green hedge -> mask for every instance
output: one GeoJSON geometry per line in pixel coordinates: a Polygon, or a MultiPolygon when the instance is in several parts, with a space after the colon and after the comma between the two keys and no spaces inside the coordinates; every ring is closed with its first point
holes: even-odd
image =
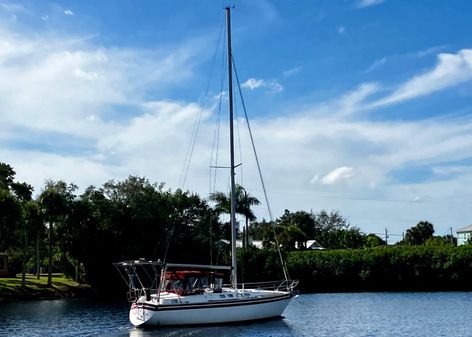
{"type": "Polygon", "coordinates": [[[304,251],[290,252],[287,257],[287,263],[291,278],[300,280],[299,290],[309,292],[360,291],[428,291],[451,290],[472,290],[472,245],[458,247],[446,246],[397,246],[350,250],[304,251]]]}

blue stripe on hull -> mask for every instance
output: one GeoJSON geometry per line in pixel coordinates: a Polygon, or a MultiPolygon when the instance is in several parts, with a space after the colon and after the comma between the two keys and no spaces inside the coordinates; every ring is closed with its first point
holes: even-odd
{"type": "Polygon", "coordinates": [[[254,305],[275,302],[287,299],[292,297],[291,293],[282,296],[267,298],[263,298],[249,299],[229,301],[219,301],[191,304],[156,305],[150,304],[149,303],[143,304],[138,304],[134,303],[131,308],[132,309],[136,308],[149,310],[152,311],[170,311],[174,310],[195,309],[222,308],[241,306],[254,305]]]}

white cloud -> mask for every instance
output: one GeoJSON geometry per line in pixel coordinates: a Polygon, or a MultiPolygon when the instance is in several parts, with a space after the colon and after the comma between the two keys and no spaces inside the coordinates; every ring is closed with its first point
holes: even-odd
{"type": "Polygon", "coordinates": [[[25,7],[19,4],[7,3],[0,3],[0,8],[4,11],[8,13],[25,13],[29,12],[25,7]]]}
{"type": "Polygon", "coordinates": [[[42,16],[40,17],[42,21],[47,22],[49,20],[49,16],[47,15],[42,16]]]}
{"type": "Polygon", "coordinates": [[[363,109],[363,106],[366,99],[379,91],[381,89],[377,83],[363,83],[354,90],[343,95],[338,101],[337,113],[341,115],[348,115],[352,113],[357,112],[363,109]]]}
{"type": "Polygon", "coordinates": [[[359,0],[357,4],[357,7],[360,8],[364,8],[378,5],[384,2],[386,0],[359,0]]]}
{"type": "Polygon", "coordinates": [[[283,71],[283,76],[288,77],[294,76],[295,75],[299,73],[303,68],[304,67],[299,66],[297,67],[296,67],[283,71]]]}
{"type": "Polygon", "coordinates": [[[310,184],[312,184],[312,185],[317,183],[318,182],[320,178],[319,174],[317,174],[313,176],[310,180],[310,184]]]}
{"type": "Polygon", "coordinates": [[[416,57],[420,58],[431,54],[435,54],[445,49],[448,46],[442,45],[438,46],[434,46],[414,53],[416,57]]]}
{"type": "Polygon", "coordinates": [[[280,92],[283,90],[283,86],[276,81],[274,80],[269,80],[250,78],[242,84],[242,88],[247,88],[251,90],[254,90],[259,88],[263,88],[267,89],[271,92],[276,93],[280,92]]]}
{"type": "Polygon", "coordinates": [[[438,175],[449,176],[449,175],[470,173],[472,170],[472,168],[467,166],[440,166],[436,167],[433,167],[432,172],[438,175]]]}
{"type": "Polygon", "coordinates": [[[472,80],[472,49],[464,49],[455,54],[449,54],[443,53],[438,55],[438,61],[436,65],[433,69],[416,76],[407,81],[399,87],[391,94],[373,103],[370,107],[374,107],[392,104],[419,97],[431,94],[438,91],[451,87],[464,82],[472,80]]]}
{"type": "Polygon", "coordinates": [[[242,87],[247,88],[248,88],[251,90],[261,87],[265,84],[264,80],[260,79],[251,78],[242,84],[242,87]]]}
{"type": "Polygon", "coordinates": [[[76,183],[83,189],[90,184],[100,185],[109,179],[124,179],[130,174],[149,176],[157,181],[166,181],[175,187],[193,122],[198,110],[195,104],[161,100],[149,101],[143,96],[150,92],[160,92],[162,88],[168,88],[191,79],[195,64],[201,62],[206,49],[206,40],[188,40],[173,48],[166,47],[156,50],[137,50],[122,48],[105,48],[93,45],[93,40],[62,36],[34,35],[29,36],[0,29],[0,98],[4,109],[0,116],[0,159],[16,168],[18,178],[32,183],[38,192],[46,179],[63,180],[76,183]],[[147,170],[153,166],[153,173],[147,170]]]}
{"type": "Polygon", "coordinates": [[[64,132],[87,137],[99,137],[109,118],[111,105],[121,105],[128,106],[139,113],[143,92],[151,87],[156,90],[163,86],[171,86],[180,81],[191,77],[194,63],[198,61],[200,48],[184,47],[167,52],[159,51],[137,51],[113,48],[107,49],[95,47],[85,40],[75,39],[66,40],[44,37],[26,38],[22,36],[0,31],[0,99],[6,111],[0,115],[0,120],[5,127],[13,125],[47,131],[64,132]],[[93,122],[86,117],[91,114],[97,116],[93,122]]]}
{"type": "Polygon", "coordinates": [[[16,151],[0,150],[0,157],[8,159],[9,164],[13,166],[16,172],[16,178],[20,181],[24,181],[32,184],[35,188],[35,194],[39,194],[47,179],[60,180],[77,184],[82,191],[90,185],[97,185],[99,186],[113,177],[124,179],[129,174],[126,169],[113,165],[102,162],[91,157],[83,156],[61,155],[52,153],[33,151],[16,151]]]}
{"type": "Polygon", "coordinates": [[[385,57],[382,58],[375,61],[374,62],[371,66],[364,71],[366,73],[370,73],[382,66],[387,62],[387,58],[385,57]]]}
{"type": "Polygon", "coordinates": [[[327,174],[321,178],[321,183],[325,185],[329,185],[337,183],[341,181],[347,180],[353,177],[354,175],[354,169],[351,167],[342,166],[335,169],[331,171],[327,174]]]}
{"type": "MultiPolygon", "coordinates": [[[[152,181],[165,181],[172,190],[177,187],[194,121],[199,115],[199,107],[193,102],[170,100],[157,94],[191,79],[194,65],[201,61],[200,53],[209,48],[194,41],[184,41],[181,47],[167,46],[161,50],[135,50],[117,47],[109,48],[94,45],[94,40],[57,38],[40,35],[29,37],[0,30],[0,99],[2,106],[0,117],[0,158],[13,166],[17,172],[18,179],[30,182],[39,190],[46,178],[61,179],[76,183],[83,189],[90,184],[100,185],[110,178],[123,179],[132,174],[146,176],[152,181]],[[65,153],[43,147],[51,136],[76,139],[73,143],[79,150],[70,149],[65,153]],[[33,147],[25,147],[19,140],[29,140],[32,133],[38,133],[40,141],[33,147]]],[[[454,199],[471,200],[472,173],[465,167],[452,168],[446,163],[472,158],[472,122],[470,118],[457,119],[447,116],[439,120],[415,121],[369,121],[356,115],[374,105],[393,104],[441,90],[469,79],[470,57],[466,49],[456,54],[442,54],[435,68],[406,81],[388,94],[381,83],[363,83],[348,92],[341,92],[334,100],[313,106],[290,106],[290,115],[262,116],[251,122],[274,213],[278,217],[286,207],[291,210],[337,209],[365,231],[376,231],[387,226],[398,232],[421,218],[427,218],[437,225],[453,225],[470,218],[469,208],[447,202],[454,199]],[[392,172],[407,169],[416,165],[431,167],[436,175],[451,175],[451,178],[423,183],[409,183],[392,178],[392,172]],[[410,203],[416,199],[436,202],[410,203]]],[[[204,111],[198,140],[188,179],[188,187],[202,195],[207,196],[209,158],[199,154],[210,154],[214,130],[211,111],[204,111]]],[[[252,194],[262,199],[254,168],[247,155],[244,160],[244,186],[256,186],[252,194]]],[[[252,78],[245,82],[246,89],[283,90],[277,81],[252,78]]],[[[283,76],[291,76],[301,71],[301,66],[285,71],[283,76]]],[[[268,217],[262,206],[256,210],[259,217],[268,217]]],[[[246,154],[250,144],[242,139],[241,146],[246,154]]],[[[227,165],[221,154],[221,166],[227,165]]],[[[221,134],[226,133],[226,127],[222,125],[221,134]]]]}
{"type": "Polygon", "coordinates": [[[94,80],[98,78],[98,74],[95,72],[86,72],[79,68],[78,68],[74,70],[74,74],[79,78],[87,80],[94,80]]]}
{"type": "Polygon", "coordinates": [[[64,14],[67,16],[73,16],[74,14],[72,10],[68,9],[66,9],[65,11],[64,9],[64,14]]]}

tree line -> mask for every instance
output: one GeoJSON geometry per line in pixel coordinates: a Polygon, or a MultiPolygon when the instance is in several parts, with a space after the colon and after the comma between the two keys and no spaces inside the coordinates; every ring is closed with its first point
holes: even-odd
{"type": "MultiPolygon", "coordinates": [[[[143,257],[178,262],[208,264],[226,264],[230,261],[228,243],[230,236],[229,224],[221,215],[230,211],[229,195],[221,192],[212,193],[207,200],[189,191],[165,189],[164,183],[151,183],[146,178],[131,176],[122,181],[109,180],[100,187],[89,186],[80,195],[76,185],[62,181],[47,180],[37,196],[33,199],[33,187],[28,183],[16,181],[14,168],[5,163],[0,163],[0,252],[8,252],[15,271],[22,273],[23,284],[26,272],[47,272],[50,285],[52,272],[62,272],[82,283],[87,283],[98,289],[108,290],[117,274],[112,270],[112,262],[143,257]]],[[[337,212],[321,211],[317,213],[302,211],[292,212],[288,210],[273,222],[264,220],[258,222],[251,208],[260,202],[241,186],[237,186],[237,211],[245,220],[238,233],[244,244],[238,257],[243,266],[240,276],[248,281],[271,279],[278,275],[276,245],[282,247],[284,254],[306,250],[306,240],[316,239],[321,246],[328,249],[364,249],[385,245],[384,241],[376,235],[363,233],[337,212]],[[251,245],[251,240],[262,240],[264,249],[260,250],[251,245]]],[[[447,242],[447,238],[433,238],[433,224],[423,222],[408,230],[401,244],[409,245],[423,244],[430,240],[447,242]]]]}
{"type": "Polygon", "coordinates": [[[450,244],[440,243],[434,240],[424,245],[400,245],[351,250],[335,250],[316,252],[289,252],[287,263],[291,276],[302,280],[298,286],[302,291],[313,292],[364,291],[468,291],[472,290],[472,245],[454,246],[450,244]]]}

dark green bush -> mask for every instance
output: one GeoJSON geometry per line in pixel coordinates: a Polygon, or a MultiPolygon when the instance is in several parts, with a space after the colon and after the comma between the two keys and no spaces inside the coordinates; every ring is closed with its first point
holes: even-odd
{"type": "Polygon", "coordinates": [[[394,246],[349,250],[309,251],[296,251],[289,253],[287,260],[290,276],[294,279],[300,279],[299,290],[311,292],[352,291],[426,291],[449,290],[472,290],[472,246],[394,246]]]}

